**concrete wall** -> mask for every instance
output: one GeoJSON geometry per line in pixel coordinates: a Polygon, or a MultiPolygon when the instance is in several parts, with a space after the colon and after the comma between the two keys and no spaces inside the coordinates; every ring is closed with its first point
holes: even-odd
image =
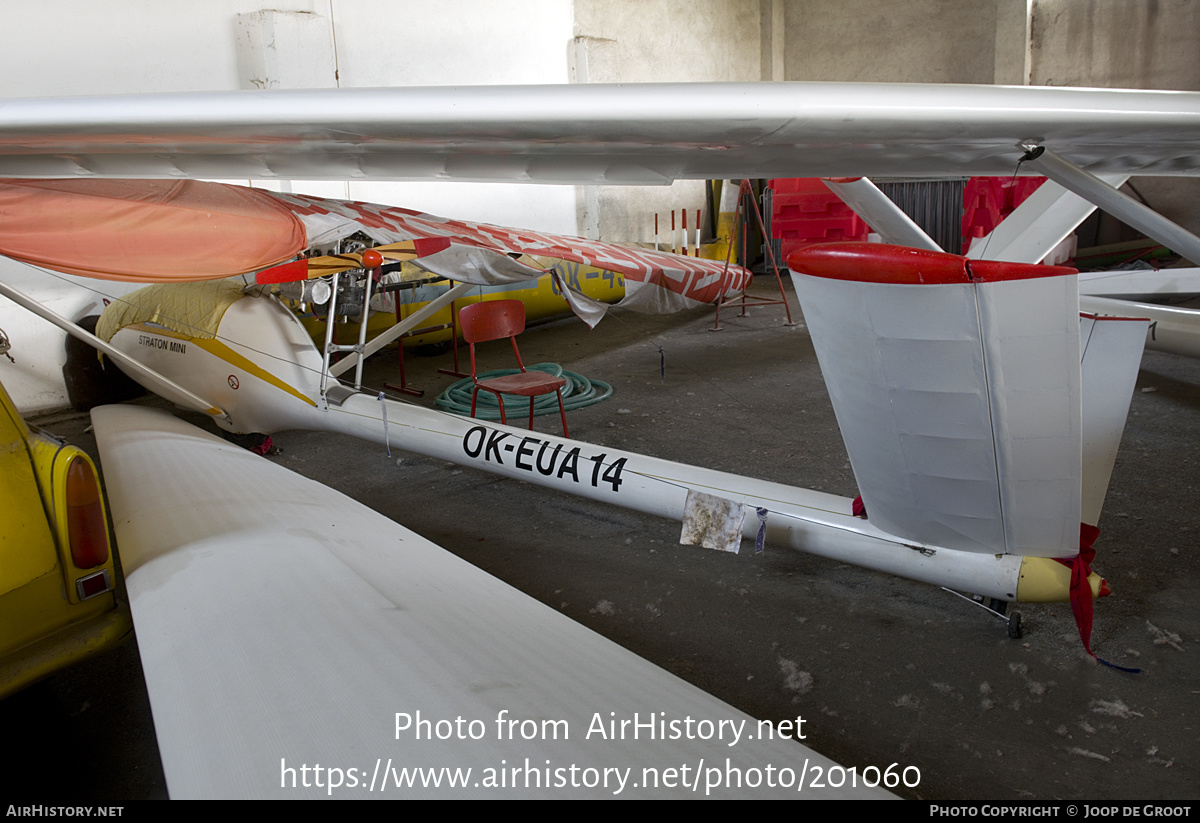
{"type": "MultiPolygon", "coordinates": [[[[572,50],[573,82],[610,83],[733,81],[755,82],[762,77],[762,26],[759,4],[740,0],[707,0],[703,4],[681,0],[575,0],[575,34],[572,50]]],[[[625,187],[580,187],[578,202],[580,233],[590,237],[646,242],[654,242],[654,220],[657,213],[665,242],[671,211],[687,210],[689,225],[694,227],[696,210],[704,207],[704,186],[702,181],[683,181],[669,187],[648,187],[632,191],[625,187]]]]}
{"type": "MultiPolygon", "coordinates": [[[[451,0],[435,6],[413,0],[330,0],[318,14],[298,14],[292,10],[273,10],[238,15],[239,45],[248,44],[238,55],[240,87],[304,88],[329,86],[352,87],[524,84],[567,83],[567,46],[572,36],[570,3],[559,0],[451,0]],[[299,31],[290,17],[314,17],[326,33],[299,31]],[[246,66],[267,51],[272,69],[262,78],[246,66]],[[328,78],[313,76],[312,67],[327,59],[331,67],[328,78]]],[[[509,224],[561,233],[576,233],[575,192],[569,187],[531,187],[522,185],[360,182],[335,184],[293,180],[291,189],[320,195],[385,203],[477,221],[509,224]]]]}
{"type": "MultiPolygon", "coordinates": [[[[1200,32],[1200,4],[1190,0],[1148,0],[1134,3],[1127,0],[1091,0],[1085,4],[1066,0],[1033,0],[1031,25],[1032,83],[1039,85],[1157,89],[1200,91],[1200,62],[1196,56],[1196,40],[1200,32]]],[[[1173,178],[1140,178],[1133,182],[1139,196],[1158,212],[1200,234],[1200,180],[1173,178]]],[[[1117,242],[1132,236],[1110,219],[1102,219],[1096,242],[1117,242]]]]}
{"type": "MultiPolygon", "coordinates": [[[[340,84],[344,87],[477,84],[555,84],[568,82],[567,47],[572,35],[571,3],[560,0],[454,0],[432,4],[418,0],[334,0],[340,84]]],[[[454,217],[569,234],[578,233],[574,188],[510,184],[368,183],[351,184],[347,194],[353,199],[392,204],[454,217]]]]}
{"type": "MultiPolygon", "coordinates": [[[[205,14],[193,14],[185,4],[118,2],[102,5],[57,0],[36,4],[11,4],[5,10],[6,47],[0,51],[0,97],[54,96],[183,90],[197,91],[239,88],[234,23],[237,12],[254,10],[252,3],[218,0],[207,5],[205,14]]],[[[0,377],[18,405],[27,410],[64,405],[66,397],[60,371],[65,358],[64,334],[25,311],[0,300],[0,325],[12,338],[15,365],[0,359],[0,377]]],[[[122,294],[129,289],[118,284],[103,284],[98,292],[86,289],[90,281],[54,278],[0,257],[0,279],[46,302],[59,313],[75,318],[98,311],[100,295],[122,294]]]]}
{"type": "Polygon", "coordinates": [[[1143,3],[1124,0],[1092,0],[1082,3],[1065,0],[1033,0],[1031,41],[1033,54],[1033,83],[1039,85],[1190,90],[1200,90],[1200,60],[1196,60],[1197,38],[1200,34],[1200,5],[1192,0],[1147,0],[1143,3]]]}
{"type": "Polygon", "coordinates": [[[835,4],[819,0],[788,0],[786,7],[786,41],[785,74],[787,80],[830,81],[970,83],[1020,83],[1024,61],[1024,0],[983,0],[966,4],[958,0],[844,0],[835,4]]]}
{"type": "Polygon", "coordinates": [[[1192,0],[988,0],[966,3],[959,0],[842,0],[836,4],[822,0],[783,0],[786,20],[785,77],[789,80],[988,83],[1200,90],[1200,61],[1196,60],[1196,37],[1200,30],[1200,5],[1192,0]]]}
{"type": "MultiPolygon", "coordinates": [[[[255,11],[260,5],[250,0],[209,0],[201,5],[176,2],[154,3],[120,0],[101,4],[69,0],[47,0],[37,3],[7,3],[4,12],[6,43],[0,54],[0,94],[4,97],[46,96],[141,92],[238,89],[238,69],[235,36],[236,13],[255,11]]],[[[284,0],[277,7],[310,12],[328,8],[325,0],[284,0]]]]}
{"type": "Polygon", "coordinates": [[[709,0],[699,3],[682,0],[575,0],[575,37],[607,44],[590,63],[587,82],[657,82],[754,81],[760,79],[760,17],[758,4],[741,0],[709,0]]]}

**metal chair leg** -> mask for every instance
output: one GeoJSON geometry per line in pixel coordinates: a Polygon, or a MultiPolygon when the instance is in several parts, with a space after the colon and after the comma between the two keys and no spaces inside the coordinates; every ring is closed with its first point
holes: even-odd
{"type": "Polygon", "coordinates": [[[556,394],[560,408],[560,415],[563,427],[564,438],[569,439],[569,433],[565,416],[565,409],[561,394],[561,390],[556,390],[556,394]]]}

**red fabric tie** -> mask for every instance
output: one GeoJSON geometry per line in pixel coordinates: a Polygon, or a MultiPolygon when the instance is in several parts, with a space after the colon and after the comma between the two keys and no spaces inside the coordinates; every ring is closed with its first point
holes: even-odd
{"type": "Polygon", "coordinates": [[[1089,646],[1093,623],[1093,595],[1089,581],[1091,572],[1090,565],[1095,557],[1094,543],[1099,534],[1099,530],[1096,526],[1080,523],[1080,550],[1077,556],[1069,560],[1058,560],[1071,567],[1070,594],[1070,601],[1082,642],[1090,656],[1097,657],[1089,646]]]}

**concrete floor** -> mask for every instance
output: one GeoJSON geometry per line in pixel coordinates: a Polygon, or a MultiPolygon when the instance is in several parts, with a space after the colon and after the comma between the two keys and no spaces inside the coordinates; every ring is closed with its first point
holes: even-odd
{"type": "MultiPolygon", "coordinates": [[[[1200,634],[1198,544],[1200,361],[1147,353],[1104,515],[1096,565],[1116,591],[1097,606],[1093,647],[1102,658],[1144,670],[1135,676],[1098,665],[1084,653],[1068,605],[1021,607],[1027,634],[1013,642],[1000,622],[960,598],[932,587],[773,547],[756,557],[748,543],[738,556],[678,545],[679,525],[429,459],[405,455],[388,459],[375,444],[296,431],[275,437],[283,453],[270,459],[345,492],[577,620],[758,718],[806,717],[807,744],[847,766],[917,766],[921,784],[902,795],[930,799],[1200,798],[1200,683],[1195,644],[1200,634]]],[[[784,327],[781,307],[723,313],[724,331],[713,333],[710,309],[659,318],[616,312],[591,332],[573,319],[530,329],[520,340],[527,363],[549,360],[617,387],[612,399],[569,415],[573,438],[848,496],[857,492],[805,326],[784,327]]],[[[133,644],[0,703],[0,722],[25,740],[27,755],[9,783],[98,802],[166,795],[133,644]]],[[[407,359],[410,382],[427,390],[423,405],[453,380],[435,373],[450,356],[407,359]]],[[[63,413],[42,423],[84,444],[84,416],[63,413]]],[[[387,351],[368,364],[367,383],[377,385],[395,377],[395,353],[387,351]]],[[[558,431],[557,419],[539,416],[534,428],[558,431]]],[[[774,284],[761,277],[754,290],[768,295],[774,284]]]]}

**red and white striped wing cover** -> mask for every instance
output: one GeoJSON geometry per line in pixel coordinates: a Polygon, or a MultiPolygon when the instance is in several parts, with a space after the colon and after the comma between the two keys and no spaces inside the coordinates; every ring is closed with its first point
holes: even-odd
{"type": "MultiPolygon", "coordinates": [[[[70,179],[66,180],[0,180],[0,253],[43,267],[91,277],[147,283],[219,279],[279,267],[308,248],[325,247],[361,231],[379,244],[413,241],[422,267],[453,280],[490,285],[533,279],[547,272],[513,260],[508,254],[531,254],[596,266],[624,275],[626,294],[620,305],[646,312],[669,312],[698,306],[741,293],[751,280],[748,270],[720,262],[578,238],[447,219],[394,207],[271,192],[203,181],[70,179]]],[[[591,323],[600,318],[604,306],[580,295],[570,294],[560,282],[574,309],[591,323]]],[[[306,277],[305,268],[296,267],[288,276],[306,277]]]]}
{"type": "Polygon", "coordinates": [[[443,218],[406,209],[299,195],[273,194],[304,222],[310,245],[320,245],[361,231],[380,244],[414,240],[421,267],[455,280],[496,285],[545,273],[513,262],[508,253],[537,255],[592,265],[624,275],[626,296],[618,305],[649,313],[664,313],[692,308],[742,293],[750,281],[748,270],[716,261],[618,245],[591,240],[443,218]]]}

